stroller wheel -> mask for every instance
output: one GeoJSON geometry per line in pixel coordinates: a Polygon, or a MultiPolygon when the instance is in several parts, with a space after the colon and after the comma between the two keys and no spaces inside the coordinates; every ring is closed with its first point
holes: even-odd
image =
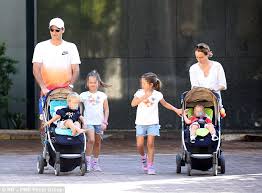
{"type": "Polygon", "coordinates": [[[187,175],[190,176],[191,176],[191,169],[192,171],[191,163],[188,163],[187,166],[187,175]]]}
{"type": "Polygon", "coordinates": [[[225,159],[223,154],[221,154],[220,159],[220,170],[221,174],[225,174],[225,159]]]}
{"type": "Polygon", "coordinates": [[[218,164],[213,164],[213,166],[212,171],[214,176],[217,176],[218,172],[218,164]]]}
{"type": "Polygon", "coordinates": [[[213,164],[212,171],[214,176],[217,176],[218,172],[218,159],[217,154],[215,151],[213,154],[213,164]]]}
{"type": "Polygon", "coordinates": [[[38,156],[37,167],[37,171],[39,174],[43,174],[44,170],[45,164],[46,163],[42,155],[40,155],[38,156]]]}
{"type": "Polygon", "coordinates": [[[181,173],[181,161],[182,159],[179,153],[178,155],[177,153],[176,158],[176,173],[181,173]]]}
{"type": "Polygon", "coordinates": [[[54,168],[55,175],[58,176],[60,175],[60,164],[59,163],[55,163],[54,168]]]}
{"type": "Polygon", "coordinates": [[[80,175],[83,176],[85,175],[87,166],[86,163],[87,162],[83,162],[82,164],[81,162],[80,169],[80,175]]]}
{"type": "Polygon", "coordinates": [[[186,156],[187,170],[187,175],[190,176],[191,176],[191,172],[192,168],[191,163],[191,153],[190,152],[186,152],[186,156]]]}

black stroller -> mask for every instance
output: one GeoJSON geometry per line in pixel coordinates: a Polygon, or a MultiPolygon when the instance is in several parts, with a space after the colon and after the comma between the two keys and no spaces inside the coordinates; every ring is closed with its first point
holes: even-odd
{"type": "MultiPolygon", "coordinates": [[[[42,137],[43,147],[43,151],[38,157],[37,166],[37,170],[39,174],[43,174],[44,168],[48,164],[52,166],[54,170],[56,176],[60,175],[60,172],[68,172],[73,170],[80,165],[80,173],[82,176],[85,175],[86,169],[86,160],[85,156],[86,142],[86,137],[84,133],[73,137],[70,129],[65,129],[57,128],[56,124],[52,123],[50,127],[44,127],[45,131],[42,137]]],[[[67,96],[71,91],[67,89],[63,88],[59,88],[52,91],[47,95],[43,110],[43,117],[44,121],[50,120],[55,114],[57,110],[67,106],[67,96]]]]}
{"type": "Polygon", "coordinates": [[[177,166],[176,171],[177,173],[181,173],[181,166],[187,165],[187,175],[191,176],[191,170],[194,169],[204,171],[206,171],[212,168],[213,175],[216,176],[219,169],[221,174],[225,174],[225,159],[221,149],[221,128],[220,121],[221,119],[219,111],[219,97],[214,93],[208,89],[199,87],[191,90],[182,94],[181,102],[183,111],[188,108],[188,116],[192,115],[193,111],[193,107],[197,104],[202,104],[205,108],[205,113],[212,121],[216,130],[219,139],[216,141],[211,141],[211,135],[206,128],[202,128],[198,129],[195,143],[190,143],[190,136],[189,125],[186,125],[182,116],[182,154],[176,154],[176,162],[177,166]]]}

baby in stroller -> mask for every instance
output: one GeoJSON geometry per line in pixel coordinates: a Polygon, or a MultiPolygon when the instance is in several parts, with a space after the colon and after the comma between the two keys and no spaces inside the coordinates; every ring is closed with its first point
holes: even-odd
{"type": "Polygon", "coordinates": [[[189,118],[187,117],[188,111],[188,109],[185,110],[183,115],[185,123],[189,125],[190,123],[190,141],[191,143],[195,143],[196,137],[196,133],[197,129],[202,128],[207,128],[210,133],[212,137],[212,141],[216,141],[218,140],[218,136],[216,135],[216,131],[213,124],[212,125],[212,120],[207,117],[204,110],[204,106],[200,104],[198,104],[194,107],[193,111],[193,115],[189,118]]]}
{"type": "Polygon", "coordinates": [[[68,94],[67,98],[67,102],[68,106],[64,108],[60,109],[56,111],[56,115],[51,119],[44,124],[44,128],[45,126],[49,126],[54,122],[58,120],[59,120],[56,127],[65,129],[70,128],[72,132],[73,137],[74,136],[77,134],[79,134],[84,132],[87,130],[81,129],[81,125],[80,123],[81,121],[84,126],[84,119],[82,115],[81,116],[79,108],[80,100],[80,96],[75,92],[71,92],[73,93],[68,94]]]}

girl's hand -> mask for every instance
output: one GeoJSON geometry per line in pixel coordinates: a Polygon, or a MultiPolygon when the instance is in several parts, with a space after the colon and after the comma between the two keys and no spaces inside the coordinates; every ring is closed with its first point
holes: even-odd
{"type": "Polygon", "coordinates": [[[190,109],[185,109],[184,111],[184,115],[187,115],[189,110],[190,109]]]}
{"type": "Polygon", "coordinates": [[[152,94],[152,92],[145,92],[145,95],[143,95],[147,98],[151,96],[152,94]]]}
{"type": "Polygon", "coordinates": [[[151,95],[153,93],[149,93],[147,92],[141,97],[142,101],[148,100],[148,99],[151,95]]]}
{"type": "Polygon", "coordinates": [[[101,125],[102,130],[105,131],[107,128],[108,123],[107,122],[103,122],[101,125]]]}

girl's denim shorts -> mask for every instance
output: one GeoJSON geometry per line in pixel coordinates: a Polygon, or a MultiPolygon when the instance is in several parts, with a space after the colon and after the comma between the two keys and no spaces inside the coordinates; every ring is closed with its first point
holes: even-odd
{"type": "Polygon", "coordinates": [[[160,136],[160,125],[158,124],[154,124],[152,125],[136,125],[136,136],[146,136],[150,135],[155,136],[160,136]]]}
{"type": "Polygon", "coordinates": [[[87,125],[87,130],[93,130],[96,134],[103,135],[103,131],[101,127],[101,125],[87,125]]]}

